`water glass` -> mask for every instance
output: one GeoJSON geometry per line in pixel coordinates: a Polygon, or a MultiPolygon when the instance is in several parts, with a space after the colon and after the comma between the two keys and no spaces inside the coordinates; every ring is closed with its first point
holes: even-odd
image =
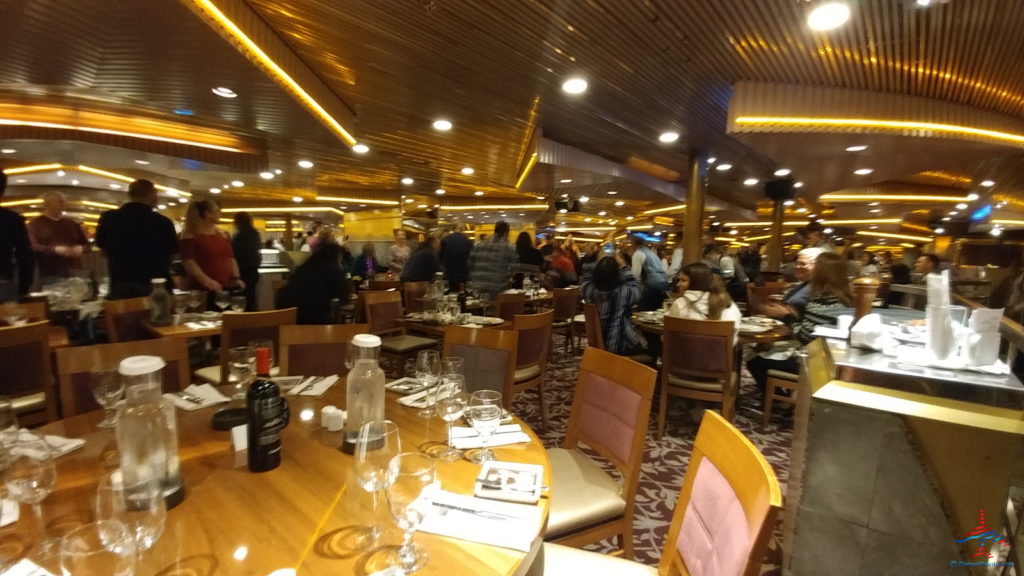
{"type": "Polygon", "coordinates": [[[246,308],[246,297],[243,295],[235,295],[230,298],[230,307],[233,312],[244,312],[246,308]]]}
{"type": "Polygon", "coordinates": [[[117,411],[114,407],[124,394],[125,385],[123,380],[115,369],[95,369],[89,373],[91,391],[94,399],[105,411],[104,419],[97,426],[103,429],[116,427],[119,419],[117,411]]]}
{"type": "Polygon", "coordinates": [[[373,514],[370,529],[362,544],[368,547],[376,543],[380,533],[379,524],[379,493],[386,488],[388,477],[388,466],[392,458],[401,453],[401,444],[397,424],[387,420],[379,420],[363,423],[357,434],[354,456],[355,463],[354,467],[356,481],[363,490],[371,493],[373,504],[372,508],[373,514]]]}
{"type": "Polygon", "coordinates": [[[16,415],[11,398],[6,396],[0,396],[0,445],[5,447],[11,445],[17,440],[18,434],[18,427],[16,415]]]}
{"type": "Polygon", "coordinates": [[[254,347],[250,346],[238,346],[229,349],[229,370],[236,389],[232,397],[234,399],[244,399],[247,383],[255,373],[256,369],[256,352],[254,347]]]}
{"type": "Polygon", "coordinates": [[[163,533],[166,519],[166,508],[163,494],[157,479],[147,467],[134,467],[117,469],[101,478],[97,491],[97,519],[102,520],[114,520],[127,527],[134,540],[136,549],[142,551],[151,548],[163,533]]]}
{"type": "Polygon", "coordinates": [[[387,494],[391,515],[398,526],[403,532],[403,544],[394,554],[389,564],[399,568],[406,574],[416,571],[426,565],[429,558],[425,548],[412,542],[414,533],[432,507],[432,493],[438,484],[434,459],[424,454],[411,452],[400,454],[394,457],[389,464],[387,494]]]}
{"type": "Polygon", "coordinates": [[[188,308],[197,313],[205,300],[205,292],[198,290],[193,290],[188,293],[188,308]]]}
{"type": "Polygon", "coordinates": [[[442,376],[441,392],[436,403],[436,407],[441,417],[447,424],[447,432],[446,437],[449,445],[435,456],[439,459],[448,462],[453,462],[463,458],[463,452],[452,445],[452,429],[453,423],[463,417],[469,399],[466,393],[463,375],[449,373],[442,376]]]}
{"type": "Polygon", "coordinates": [[[92,576],[130,576],[135,574],[136,566],[136,550],[134,540],[128,528],[120,522],[109,520],[104,520],[80,526],[66,534],[62,540],[60,555],[62,574],[66,576],[85,574],[92,576]]]}
{"type": "Polygon", "coordinates": [[[222,311],[226,310],[230,306],[231,302],[230,298],[231,298],[230,292],[226,290],[220,290],[215,292],[214,297],[214,302],[217,307],[222,311]]]}
{"type": "Polygon", "coordinates": [[[15,441],[9,447],[9,461],[4,476],[4,482],[9,496],[14,500],[35,506],[44,500],[54,488],[56,480],[56,471],[50,446],[42,436],[24,430],[19,432],[15,441]]]}
{"type": "MultiPolygon", "coordinates": [[[[423,350],[418,353],[416,361],[416,376],[419,381],[428,387],[432,387],[438,384],[441,370],[440,355],[437,350],[423,350]]],[[[426,418],[432,418],[436,413],[433,404],[422,409],[418,412],[418,416],[426,418]]]]}
{"type": "Polygon", "coordinates": [[[481,448],[471,456],[472,462],[479,463],[494,459],[494,454],[487,446],[490,437],[500,424],[503,411],[501,403],[502,399],[501,393],[493,390],[478,390],[472,394],[469,401],[468,414],[471,424],[480,437],[481,441],[481,448]]]}
{"type": "Polygon", "coordinates": [[[442,376],[450,374],[465,375],[464,366],[464,360],[462,357],[452,356],[442,359],[442,376]]]}
{"type": "Polygon", "coordinates": [[[180,323],[184,323],[183,316],[189,307],[189,297],[191,296],[187,293],[175,293],[173,296],[173,305],[175,314],[180,319],[180,323]]]}

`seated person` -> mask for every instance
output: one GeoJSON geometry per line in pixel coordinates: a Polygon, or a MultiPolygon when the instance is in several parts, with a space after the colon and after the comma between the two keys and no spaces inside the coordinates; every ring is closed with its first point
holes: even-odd
{"type": "Polygon", "coordinates": [[[673,317],[700,320],[733,320],[738,330],[742,314],[725,289],[722,279],[713,273],[706,263],[696,262],[685,266],[679,274],[676,286],[681,296],[674,301],[667,315],[673,317]]]}
{"type": "Polygon", "coordinates": [[[639,302],[641,295],[641,287],[633,275],[630,267],[620,255],[606,256],[600,259],[591,271],[586,269],[580,291],[585,301],[596,305],[605,343],[606,350],[621,355],[636,354],[646,347],[646,342],[640,332],[630,319],[633,306],[639,302]]]}
{"type": "Polygon", "coordinates": [[[349,301],[350,284],[341,265],[342,246],[332,243],[320,244],[305,262],[293,271],[285,284],[276,294],[276,308],[297,307],[296,324],[332,324],[337,320],[332,317],[331,300],[337,298],[342,306],[349,301]]]}
{"type": "MultiPolygon", "coordinates": [[[[807,302],[810,288],[809,280],[812,276],[817,257],[824,252],[818,248],[811,247],[800,250],[794,263],[793,272],[799,284],[791,289],[783,298],[781,303],[772,302],[765,304],[758,310],[751,310],[750,314],[760,314],[781,320],[790,325],[799,318],[807,302]]],[[[845,264],[844,266],[844,279],[845,277],[845,264]]]]}

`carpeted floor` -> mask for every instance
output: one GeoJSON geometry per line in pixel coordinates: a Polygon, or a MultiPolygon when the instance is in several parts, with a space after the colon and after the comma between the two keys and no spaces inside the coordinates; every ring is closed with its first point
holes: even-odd
{"type": "MultiPolygon", "coordinates": [[[[634,524],[636,559],[647,564],[657,564],[689,459],[698,424],[691,419],[691,411],[685,400],[676,398],[670,400],[666,432],[661,441],[656,441],[654,437],[658,399],[656,395],[646,446],[646,453],[639,486],[634,524]]],[[[531,392],[520,395],[514,403],[515,412],[537,432],[546,446],[553,447],[561,444],[568,419],[579,359],[561,352],[558,345],[553,359],[548,364],[545,396],[549,422],[548,430],[542,433],[537,396],[531,392]]],[[[758,447],[775,469],[784,494],[788,472],[790,437],[791,429],[777,413],[768,430],[763,430],[761,423],[761,398],[749,374],[744,371],[734,424],[758,447]]],[[[761,575],[781,575],[779,548],[781,536],[781,518],[761,575]]],[[[597,551],[609,551],[614,548],[611,541],[588,547],[597,551]]]]}

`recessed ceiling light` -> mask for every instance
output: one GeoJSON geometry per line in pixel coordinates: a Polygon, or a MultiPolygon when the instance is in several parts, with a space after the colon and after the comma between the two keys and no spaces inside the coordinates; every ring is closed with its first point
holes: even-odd
{"type": "Polygon", "coordinates": [[[564,193],[560,196],[563,198],[567,198],[570,196],[566,193],[564,193]]]}
{"type": "Polygon", "coordinates": [[[411,203],[415,201],[413,198],[406,198],[405,201],[405,203],[411,203]]]}
{"type": "Polygon", "coordinates": [[[20,179],[16,179],[15,182],[16,183],[20,184],[21,183],[26,183],[27,181],[27,179],[23,178],[18,178],[20,179]]]}
{"type": "Polygon", "coordinates": [[[237,97],[237,93],[230,89],[225,87],[212,88],[212,92],[216,95],[225,98],[233,98],[237,97]]]}
{"type": "Polygon", "coordinates": [[[607,192],[608,195],[616,195],[617,193],[617,191],[616,190],[612,190],[607,192]]]}
{"type": "Polygon", "coordinates": [[[485,194],[484,191],[482,191],[478,190],[474,192],[475,197],[476,196],[482,196],[485,194]]]}
{"type": "Polygon", "coordinates": [[[784,206],[791,206],[795,205],[796,201],[791,199],[787,200],[786,200],[783,202],[784,206]]]}
{"type": "Polygon", "coordinates": [[[959,210],[965,210],[968,208],[968,204],[964,203],[958,203],[955,207],[959,210]]]}
{"type": "MultiPolygon", "coordinates": [[[[662,234],[662,232],[660,231],[655,231],[654,234],[654,236],[661,236],[662,234]]],[[[735,231],[731,232],[734,233],[735,233],[735,231]]]]}
{"type": "MultiPolygon", "coordinates": [[[[942,218],[941,217],[941,221],[946,222],[950,221],[953,219],[951,217],[947,216],[942,218]]],[[[871,228],[875,228],[874,226],[871,228]]]]}
{"type": "Polygon", "coordinates": [[[109,184],[109,187],[112,189],[119,189],[123,186],[120,184],[109,184]]]}
{"type": "Polygon", "coordinates": [[[935,234],[940,234],[940,235],[945,233],[945,229],[942,227],[938,227],[934,229],[935,234]]]}
{"type": "Polygon", "coordinates": [[[807,24],[810,29],[816,31],[828,31],[839,27],[846,23],[850,17],[850,7],[844,2],[830,2],[820,5],[813,9],[807,16],[807,24]]]}
{"type": "Polygon", "coordinates": [[[444,119],[439,119],[434,121],[432,125],[434,129],[441,131],[446,131],[450,130],[453,126],[452,122],[448,120],[444,119]]]}
{"type": "Polygon", "coordinates": [[[877,209],[877,208],[875,209],[871,209],[870,212],[872,213],[876,213],[876,214],[881,212],[881,209],[877,209]]]}
{"type": "Polygon", "coordinates": [[[809,219],[813,219],[817,218],[817,214],[809,214],[808,217],[809,219]]]}
{"type": "Polygon", "coordinates": [[[76,179],[72,179],[71,182],[72,185],[76,185],[76,186],[80,184],[80,181],[76,179]]]}
{"type": "Polygon", "coordinates": [[[990,234],[995,237],[999,237],[1002,233],[1002,229],[997,227],[995,227],[990,230],[990,234]]]}
{"type": "Polygon", "coordinates": [[[220,194],[222,189],[214,187],[212,188],[210,188],[209,191],[212,194],[220,194]]]}
{"type": "Polygon", "coordinates": [[[352,146],[352,151],[358,154],[364,154],[368,153],[370,149],[367,145],[359,143],[352,146]]]}
{"type": "Polygon", "coordinates": [[[716,170],[721,171],[726,171],[730,170],[733,166],[732,164],[727,163],[723,163],[716,166],[716,170]]]}
{"type": "Polygon", "coordinates": [[[464,167],[459,171],[464,175],[470,175],[474,174],[475,170],[471,167],[464,167]]]}
{"type": "Polygon", "coordinates": [[[805,207],[801,207],[796,210],[799,213],[804,213],[808,211],[809,210],[805,207]]]}
{"type": "Polygon", "coordinates": [[[663,143],[671,143],[677,141],[679,138],[679,133],[673,131],[669,131],[663,133],[659,135],[659,141],[663,143]]]}
{"type": "Polygon", "coordinates": [[[746,178],[743,183],[748,186],[753,186],[759,183],[759,180],[756,178],[746,178]]]}
{"type": "Polygon", "coordinates": [[[399,181],[404,185],[410,185],[414,183],[415,181],[413,178],[409,177],[404,177],[399,181]]]}
{"type": "Polygon", "coordinates": [[[620,206],[624,205],[624,201],[617,201],[613,204],[616,206],[620,206]]]}
{"type": "Polygon", "coordinates": [[[717,158],[712,156],[707,158],[707,162],[710,166],[710,164],[714,164],[717,160],[717,158]]]}
{"type": "Polygon", "coordinates": [[[580,77],[573,77],[566,80],[562,85],[563,91],[569,94],[580,94],[586,91],[588,87],[588,84],[586,80],[580,77]]]}
{"type": "Polygon", "coordinates": [[[442,195],[446,194],[446,190],[441,188],[440,188],[435,190],[435,194],[438,195],[442,195]]]}
{"type": "Polygon", "coordinates": [[[236,180],[231,182],[231,186],[238,187],[242,187],[246,184],[242,181],[236,180]]]}
{"type": "Polygon", "coordinates": [[[984,187],[991,187],[995,185],[995,181],[987,179],[981,182],[980,185],[984,187]]]}
{"type": "Polygon", "coordinates": [[[779,177],[783,177],[787,176],[792,173],[791,169],[785,168],[780,168],[774,172],[774,175],[779,177]]]}
{"type": "Polygon", "coordinates": [[[628,216],[624,219],[628,221],[630,220],[632,220],[635,218],[632,216],[628,216]]]}
{"type": "Polygon", "coordinates": [[[17,152],[17,150],[12,148],[3,148],[5,149],[0,149],[0,153],[7,154],[13,154],[17,152]]]}
{"type": "Polygon", "coordinates": [[[589,201],[589,197],[585,196],[581,196],[579,199],[580,204],[581,203],[585,203],[589,201]]]}
{"type": "Polygon", "coordinates": [[[927,7],[931,5],[932,1],[933,0],[915,0],[916,5],[922,7],[927,7]]]}
{"type": "Polygon", "coordinates": [[[315,164],[311,161],[307,160],[301,160],[297,162],[297,164],[300,168],[308,169],[313,167],[314,165],[315,164]]]}
{"type": "Polygon", "coordinates": [[[66,175],[65,171],[61,170],[59,170],[55,172],[58,177],[63,177],[66,175]]]}
{"type": "Polygon", "coordinates": [[[571,183],[574,181],[571,179],[562,179],[558,182],[563,183],[571,183]]]}
{"type": "Polygon", "coordinates": [[[867,175],[872,173],[874,169],[866,168],[862,168],[854,171],[854,174],[859,175],[867,175]]]}
{"type": "Polygon", "coordinates": [[[293,202],[299,203],[303,202],[304,199],[300,196],[293,196],[292,199],[293,202]]]}
{"type": "Polygon", "coordinates": [[[734,230],[730,230],[729,233],[731,235],[736,235],[738,234],[738,230],[732,229],[734,230]]]}
{"type": "Polygon", "coordinates": [[[849,152],[859,152],[868,149],[868,145],[854,145],[856,146],[851,146],[846,148],[845,150],[849,152]]]}
{"type": "Polygon", "coordinates": [[[949,211],[948,214],[951,216],[955,216],[959,214],[959,212],[954,210],[953,211],[949,211]]]}
{"type": "Polygon", "coordinates": [[[832,234],[834,230],[831,228],[825,228],[821,231],[825,234],[832,234]]]}
{"type": "Polygon", "coordinates": [[[423,209],[428,207],[428,205],[424,204],[420,204],[416,207],[423,209]]]}
{"type": "Polygon", "coordinates": [[[193,110],[189,109],[182,108],[178,108],[173,110],[173,113],[177,115],[187,116],[191,116],[194,114],[193,110]]]}
{"type": "Polygon", "coordinates": [[[558,210],[558,212],[563,214],[568,212],[568,210],[564,208],[562,208],[558,210]]]}
{"type": "Polygon", "coordinates": [[[875,202],[871,202],[867,205],[872,206],[876,206],[880,205],[880,202],[876,201],[875,202]]]}
{"type": "Polygon", "coordinates": [[[980,198],[979,194],[975,193],[971,193],[966,196],[967,201],[975,201],[979,199],[980,198]]]}
{"type": "Polygon", "coordinates": [[[800,181],[798,181],[794,183],[793,187],[798,189],[803,187],[804,186],[804,182],[800,181]]]}
{"type": "Polygon", "coordinates": [[[269,171],[264,171],[259,174],[260,177],[266,180],[269,180],[274,178],[274,173],[269,171]]]}
{"type": "Polygon", "coordinates": [[[547,198],[543,196],[536,196],[535,198],[539,200],[544,200],[547,198]]]}
{"type": "Polygon", "coordinates": [[[598,216],[603,216],[607,215],[607,212],[605,211],[600,211],[599,213],[598,211],[598,216]]]}
{"type": "Polygon", "coordinates": [[[163,210],[167,208],[167,205],[165,204],[159,204],[157,208],[160,210],[163,210]]]}

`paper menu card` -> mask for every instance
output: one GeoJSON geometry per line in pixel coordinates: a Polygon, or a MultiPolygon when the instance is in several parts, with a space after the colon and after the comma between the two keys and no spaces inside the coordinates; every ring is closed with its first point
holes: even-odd
{"type": "Polygon", "coordinates": [[[418,530],[424,532],[528,552],[541,527],[541,509],[535,505],[512,503],[490,500],[439,490],[431,494],[432,506],[418,530]]]}

